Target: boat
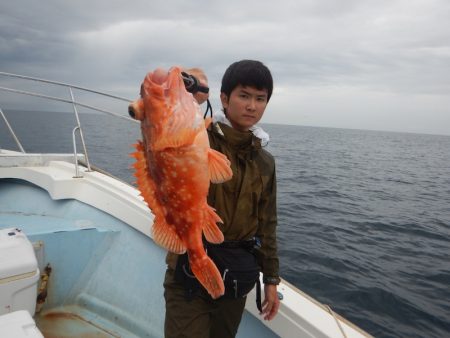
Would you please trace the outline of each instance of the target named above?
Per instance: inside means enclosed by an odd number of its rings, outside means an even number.
[[[80,107],[123,119],[132,123],[137,122],[123,114],[75,99],[74,92],[86,92],[127,103],[131,100],[82,87],[45,79],[0,72],[0,79],[12,78],[45,86],[62,87],[70,93],[67,98],[0,85],[0,121],[14,140],[17,150],[0,148],[0,337],[10,338],[30,337],[31,328],[37,337],[163,337],[165,307],[162,284],[166,268],[165,259],[166,251],[154,243],[151,236],[152,214],[135,187],[90,163],[78,114]],[[264,321],[257,310],[255,290],[250,292],[237,337],[312,337],[316,338],[335,337],[371,337],[370,335],[282,278],[279,288],[280,307],[278,315],[271,321]],[[73,140],[73,153],[30,153],[25,151],[1,106],[5,95],[24,95],[46,100],[63,102],[73,109],[76,122],[71,136]],[[82,152],[78,151],[77,144],[81,144]]]

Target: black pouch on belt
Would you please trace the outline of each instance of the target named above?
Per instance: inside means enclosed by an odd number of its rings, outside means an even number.
[[[260,273],[261,269],[253,252],[256,244],[259,242],[255,239],[244,241],[226,241],[220,244],[216,244],[206,243],[205,245],[208,255],[214,262],[222,276],[225,287],[225,293],[223,297],[230,298],[238,298],[246,296],[256,285],[257,289],[256,303],[259,310],[261,311],[261,296]],[[175,278],[184,284],[187,298],[190,299],[201,286],[190,270],[187,254],[179,256],[175,274]]]
[[[198,281],[192,271],[191,271],[187,253],[186,253],[179,256],[177,262],[174,279],[184,285],[186,299],[189,301],[192,300],[193,297],[202,286]]]

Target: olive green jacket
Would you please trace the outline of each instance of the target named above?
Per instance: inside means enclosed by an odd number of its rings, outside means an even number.
[[[218,225],[224,234],[225,240],[245,240],[257,236],[261,241],[261,247],[258,251],[258,259],[265,277],[279,277],[279,262],[277,252],[276,229],[277,223],[275,161],[272,155],[261,147],[260,139],[255,136],[250,132],[241,132],[221,123],[214,123],[208,131],[209,139],[211,148],[225,154],[230,161],[233,174],[232,180],[219,184],[211,184],[208,196],[208,204],[214,208],[224,223]],[[174,269],[177,255],[168,253],[167,262]]]

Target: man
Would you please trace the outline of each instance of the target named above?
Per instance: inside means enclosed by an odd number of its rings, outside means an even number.
[[[225,154],[231,162],[233,176],[230,181],[220,184],[211,184],[208,196],[208,202],[216,211],[223,221],[219,226],[225,236],[225,243],[243,243],[257,237],[262,245],[255,251],[263,274],[264,290],[265,295],[261,313],[267,321],[273,319],[277,313],[279,306],[277,287],[279,281],[276,236],[277,217],[276,210],[276,195],[275,162],[271,154],[261,147],[261,141],[251,130],[261,119],[271,96],[273,88],[273,81],[269,69],[259,61],[244,60],[234,63],[227,69],[223,77],[220,97],[225,117],[221,122],[215,122],[208,131],[211,147]],[[235,336],[245,307],[246,295],[238,297],[230,297],[226,295],[216,300],[212,299],[202,287],[196,289],[177,278],[180,267],[181,256],[169,253],[167,257],[168,268],[164,282],[166,305],[165,338],[182,337],[203,337],[218,338]]]

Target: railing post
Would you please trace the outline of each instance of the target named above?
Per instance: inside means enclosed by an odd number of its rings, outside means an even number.
[[[80,177],[78,174],[78,160],[76,152],[76,144],[75,133],[77,129],[79,132],[82,145],[86,161],[87,169],[89,172],[92,171],[91,168],[85,143],[83,134],[79,117],[76,105],[74,98],[73,92],[71,87],[69,87],[72,103],[77,123],[77,126],[73,131],[74,148],[75,154],[76,176],[76,177]]]
[[[80,128],[81,127],[77,126],[73,129],[72,135],[73,139],[74,158],[75,170],[75,174],[74,178],[82,178],[83,176],[79,174],[78,159],[77,155],[76,138],[76,133],[77,129],[79,132]]]
[[[22,153],[26,153],[19,140],[15,134],[6,117],[3,112],[1,108],[0,109],[0,114],[2,117],[10,133],[14,139],[18,147]]]

